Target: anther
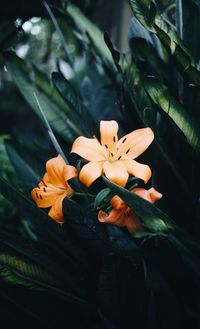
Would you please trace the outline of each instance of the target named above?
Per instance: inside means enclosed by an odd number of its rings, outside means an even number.
[[[44,192],[46,192],[46,188],[45,187],[43,188]]]
[[[108,150],[108,147],[105,143],[105,146]]]
[[[46,188],[47,186],[43,179],[41,179],[42,182],[45,186]]]
[[[112,152],[111,154],[112,158],[114,156]]]
[[[42,196],[40,194],[40,199],[43,200]]]
[[[119,161],[121,158],[121,156],[119,156],[118,159]]]
[[[115,144],[116,140],[115,136],[114,135],[113,140]]]
[[[121,142],[124,143],[125,142],[127,138],[123,138],[125,139]]]
[[[36,196],[38,199],[38,193],[36,191]]]
[[[126,152],[126,154],[128,154],[130,150],[129,148]]]

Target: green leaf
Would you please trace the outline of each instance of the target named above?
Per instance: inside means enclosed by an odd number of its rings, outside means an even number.
[[[157,35],[162,43],[164,45],[171,55],[179,71],[183,76],[187,77],[190,82],[196,84],[194,85],[200,86],[200,73],[197,69],[197,65],[191,55],[186,49],[182,43],[173,31],[170,31],[168,34],[162,29],[159,26],[155,25],[155,27]]]
[[[192,117],[188,114],[182,105],[172,97],[167,87],[156,79],[152,79],[148,78],[150,79],[146,79],[144,84],[147,92],[152,100],[170,117],[185,136],[188,142],[196,151],[200,151],[200,128],[197,122],[194,121]]]
[[[137,19],[139,20],[141,24],[149,30],[152,31],[154,31],[154,29],[153,25],[156,14],[156,7],[154,1],[150,0],[129,0],[129,3],[132,10]]]
[[[52,276],[46,272],[37,265],[21,257],[14,255],[0,249],[0,281],[6,283],[25,286],[29,288],[39,290],[44,289],[44,287],[56,282],[55,281]]]
[[[6,149],[10,159],[14,166],[18,174],[18,178],[21,180],[22,184],[20,185],[25,186],[26,186],[30,189],[36,186],[40,180],[41,176],[42,175],[38,173],[41,172],[41,167],[40,167],[38,162],[39,162],[34,153],[29,151],[18,143],[11,140],[5,140],[5,143]],[[43,168],[43,172],[44,170],[46,168]]]
[[[35,74],[34,80],[36,85],[32,82],[31,77],[30,70],[27,66],[24,61],[15,55],[15,53],[9,51],[4,53],[4,56],[6,61],[6,65],[11,74],[14,81],[22,94],[27,101],[36,113],[40,116],[37,103],[34,94],[39,95],[41,106],[44,111],[48,121],[59,134],[69,142],[70,142],[77,136],[77,132],[75,126],[69,119],[67,114],[68,108],[61,97],[58,93],[49,83],[44,75],[36,69],[34,70]],[[39,90],[35,87],[37,86]]]
[[[46,265],[45,260],[42,265],[38,265],[37,263],[32,261],[15,250],[18,248],[7,247],[2,240],[2,237],[0,236],[1,243],[0,252],[0,282],[8,284],[16,285],[25,287],[33,290],[42,291],[46,291],[51,294],[58,296],[63,299],[71,303],[77,303],[82,305],[87,306],[87,302],[83,299],[78,297],[78,295],[71,293],[71,286],[68,292],[65,285],[65,280],[60,280],[58,272],[61,269],[57,265],[57,272],[54,268],[54,275],[51,274],[43,269]],[[32,251],[34,254],[34,249]],[[69,275],[67,273],[66,277]]]
[[[164,233],[175,229],[176,225],[169,217],[168,215],[163,212],[154,205],[143,199],[139,197],[135,194],[115,184],[108,180],[109,179],[104,178],[104,180],[107,186],[113,190],[116,194],[124,200],[129,207],[133,209],[136,214],[140,217],[144,226],[148,228],[151,232],[162,232]]]
[[[83,105],[83,101],[80,96],[75,89],[68,80],[65,79],[60,73],[54,72],[52,75],[52,80],[56,88],[63,98],[68,105],[70,109],[74,114],[75,119],[74,122],[76,122],[78,126],[80,126],[85,135],[90,136],[99,134],[98,133],[98,126],[94,119],[91,115],[87,108]]]
[[[100,29],[93,23],[81,12],[79,8],[71,4],[68,4],[67,8],[67,12],[70,16],[75,22],[79,28],[81,28],[83,32],[87,32],[89,35],[91,39],[103,58],[107,61],[113,66],[113,62],[112,57],[104,41],[104,36]]]

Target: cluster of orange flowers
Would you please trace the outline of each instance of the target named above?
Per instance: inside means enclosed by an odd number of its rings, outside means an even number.
[[[60,155],[47,161],[46,166],[46,172],[37,187],[33,189],[31,194],[38,207],[45,208],[50,208],[49,216],[59,223],[63,224],[64,220],[62,206],[63,199],[66,197],[70,198],[75,193],[67,182],[72,178],[79,176],[79,180],[88,187],[100,176],[104,175],[111,181],[123,187],[127,184],[129,175],[133,175],[147,183],[151,176],[151,171],[149,166],[139,163],[135,159],[146,150],[153,140],[154,136],[152,130],[149,128],[138,129],[126,135],[122,138],[118,140],[118,125],[116,121],[100,121],[100,134],[101,138],[100,142],[95,138],[78,137],[73,144],[71,152],[77,154],[89,162],[81,168],[79,175],[75,167],[66,164]],[[143,230],[142,226],[139,223],[139,218],[132,209],[128,207],[122,199],[116,195],[110,201],[112,209],[108,214],[102,210],[99,211],[98,218],[100,222],[110,223],[127,228],[130,233]],[[152,203],[160,199],[163,196],[153,188],[148,189],[136,188],[131,191]]]

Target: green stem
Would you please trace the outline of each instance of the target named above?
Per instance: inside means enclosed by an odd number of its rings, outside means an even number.
[[[89,193],[88,193],[74,192],[74,195],[84,196],[89,197],[95,198],[97,196]]]

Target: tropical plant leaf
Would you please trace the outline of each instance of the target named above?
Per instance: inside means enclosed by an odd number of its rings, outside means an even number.
[[[14,140],[5,140],[6,149],[10,159],[14,166],[19,176],[18,177],[23,183],[22,185],[26,186],[30,190],[36,186],[40,180],[41,177],[44,173],[44,165],[42,169],[42,163],[35,157],[34,153],[29,151],[22,146],[18,143],[13,141]]]
[[[39,290],[43,289],[54,282],[53,277],[46,272],[37,265],[31,262],[13,254],[13,255],[1,249],[0,254],[0,281],[5,283],[25,286],[34,289]]]
[[[78,125],[82,128],[82,130],[86,136],[90,137],[95,134],[96,136],[98,131],[98,126],[94,119],[91,115],[87,108],[83,105],[83,101],[80,96],[68,80],[65,79],[60,73],[54,72],[52,75],[52,80],[56,88],[65,100],[68,105],[73,113],[74,111],[74,117],[76,114],[76,123],[80,122],[79,123]],[[84,121],[84,126],[83,124]]]
[[[78,206],[78,204],[74,201],[69,199],[65,199],[63,203],[63,209],[65,216],[67,224],[71,226],[74,230],[74,234],[85,242],[93,253],[94,251],[99,252],[105,253],[110,248],[111,244],[109,240],[109,237],[106,230],[106,226],[99,222],[97,218],[97,212],[92,209],[85,209],[85,210]]]
[[[118,195],[124,200],[125,200],[128,206],[131,207],[142,220],[142,222],[146,228],[147,227],[151,232],[161,232],[166,233],[171,230],[173,231],[175,229],[176,225],[169,217],[168,215],[163,212],[154,205],[139,197],[133,193],[115,184],[108,180],[109,179],[104,178],[105,183],[109,187]]]
[[[80,29],[81,28],[83,32],[87,32],[92,40],[94,44],[100,53],[102,58],[106,58],[105,59],[112,67],[113,63],[112,57],[104,41],[104,36],[103,34],[98,27],[87,18],[80,10],[80,9],[72,4],[68,4],[67,7],[67,12],[77,25]]]
[[[148,28],[149,30],[154,31],[153,25],[156,14],[156,5],[154,1],[152,0],[144,0],[140,1],[136,0],[129,0],[130,6],[133,12],[136,17],[144,27]]]
[[[196,151],[200,151],[200,128],[198,124],[193,119],[185,110],[182,105],[181,105],[171,96],[167,87],[163,84],[157,80],[149,78],[145,80],[145,88],[152,100],[170,117],[185,136],[188,142]]]
[[[38,94],[41,106],[49,122],[59,134],[69,142],[73,140],[77,133],[73,132],[74,124],[70,127],[71,122],[68,118],[67,113],[69,110],[67,106],[61,97],[56,90],[52,88],[46,78],[42,73],[35,69],[35,77],[34,81],[36,85],[35,86],[30,77],[30,71],[24,61],[17,57],[14,53],[9,51],[4,53],[4,55],[9,72],[10,71],[14,81],[18,87],[20,91],[30,105],[38,115],[40,115],[37,103],[34,94]],[[40,90],[35,87],[37,86]]]

